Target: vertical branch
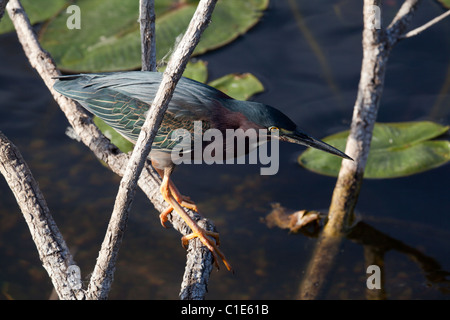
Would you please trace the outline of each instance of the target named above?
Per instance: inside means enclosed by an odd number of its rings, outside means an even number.
[[[362,45],[363,49],[363,56],[361,73],[356,102],[354,108],[350,132],[345,151],[354,161],[343,160],[331,202],[328,221],[325,233],[336,235],[344,233],[351,224],[353,219],[353,212],[359,193],[369,152],[373,129],[377,115],[384,85],[386,66],[391,47],[387,44],[385,30],[373,28],[374,13],[371,9],[373,5],[380,6],[380,1],[364,0],[364,25]]]
[[[155,19],[154,0],[140,0],[140,15],[139,20],[140,24],[141,46],[142,71],[157,71],[156,64],[156,44],[155,23]]]
[[[380,8],[381,0],[364,0],[363,18],[364,24],[362,45],[363,49],[363,59],[358,92],[354,109],[351,127],[345,151],[355,161],[343,160],[331,201],[329,212],[329,219],[321,235],[299,291],[298,298],[303,299],[313,299],[317,297],[334,262],[334,258],[338,253],[341,241],[351,226],[354,218],[354,209],[356,205],[362,182],[377,114],[383,89],[387,61],[393,45],[398,41],[405,31],[411,19],[419,0],[406,0],[402,6],[388,29],[376,29],[374,25],[375,14],[374,7]]]
[[[209,23],[211,15],[217,0],[201,0],[182,40],[170,60],[145,122],[142,128],[120,184],[113,212],[110,221],[88,289],[88,299],[106,299],[112,282],[118,253],[125,229],[131,205],[137,185],[137,181],[144,166],[145,161],[150,151],[152,143],[174,91],[175,87],[185,68],[188,60],[200,39],[202,33]]]

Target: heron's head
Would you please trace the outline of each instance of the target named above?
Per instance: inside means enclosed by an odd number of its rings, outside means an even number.
[[[258,103],[251,103],[251,107],[240,111],[246,116],[249,121],[253,122],[256,126],[264,128],[268,130],[268,133],[277,133],[278,137],[280,140],[298,144],[314,148],[333,154],[346,159],[353,160],[344,153],[330,145],[318,139],[316,139],[306,133],[302,130],[287,116],[277,109],[270,106]]]

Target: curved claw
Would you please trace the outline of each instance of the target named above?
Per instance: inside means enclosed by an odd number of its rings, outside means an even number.
[[[219,234],[215,232],[205,230],[199,227],[196,231],[181,238],[183,247],[187,249],[187,247],[189,240],[193,239],[198,237],[201,242],[209,249],[212,254],[214,259],[214,263],[217,269],[219,269],[218,258],[219,256],[222,261],[228,270],[234,272],[231,266],[228,262],[224,254],[220,250],[217,246],[219,245]]]
[[[173,208],[174,207],[170,206],[167,208],[159,215],[161,224],[164,228],[169,228],[164,224],[168,221],[168,217],[167,217],[173,210]]]

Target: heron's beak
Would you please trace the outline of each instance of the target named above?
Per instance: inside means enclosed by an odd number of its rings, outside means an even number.
[[[320,140],[314,138],[305,133],[298,129],[296,131],[280,133],[280,140],[298,144],[303,145],[327,152],[341,157],[345,159],[354,160],[344,153],[330,145]]]

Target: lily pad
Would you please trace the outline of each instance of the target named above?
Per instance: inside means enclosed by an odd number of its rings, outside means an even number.
[[[54,16],[59,12],[63,10],[68,4],[68,0],[38,0],[40,1],[32,0],[22,0],[21,2],[30,20],[31,24],[44,21]],[[9,32],[14,30],[14,27],[10,19],[8,14],[5,14],[1,20],[0,25],[0,34],[3,33]]]
[[[446,8],[450,8],[450,0],[437,0]]]
[[[246,100],[257,93],[262,92],[264,88],[260,81],[256,77],[249,73],[243,74],[230,74],[217,79],[209,83],[209,85],[216,88],[237,100]]]
[[[74,72],[99,72],[134,69],[140,68],[140,35],[138,19],[139,11],[138,7],[139,1],[105,0],[77,0],[76,5],[80,7],[81,17],[81,29],[68,29],[66,24],[69,16],[64,10],[44,26],[40,34],[41,45],[52,54],[58,66],[63,70]],[[198,55],[226,44],[245,32],[258,22],[268,5],[269,0],[249,0],[245,1],[219,1],[214,11],[211,23],[203,35],[194,53]],[[199,1],[195,0],[159,0],[155,2],[156,22],[156,53],[158,61],[168,56],[173,49],[177,37],[185,32]]]
[[[130,141],[126,139],[115,130],[103,121],[103,120],[96,116],[95,117],[94,115],[93,120],[96,125],[100,130],[115,146],[119,148],[122,152],[127,153],[132,150],[133,150],[134,146],[134,144],[130,142]]]
[[[207,66],[207,62],[206,62],[202,60],[198,60],[196,61],[190,60],[186,66],[186,67],[183,73],[183,76],[197,81],[200,82],[204,83],[207,81],[208,75]],[[167,66],[162,66],[164,67],[158,67],[158,71],[163,72],[165,71],[166,67]]]
[[[375,124],[371,146],[364,174],[364,178],[393,178],[411,175],[438,167],[450,161],[450,140],[431,140],[446,133],[449,127],[440,125],[432,122],[424,122],[384,123]],[[330,176],[336,177],[340,169],[341,159],[315,149],[307,149],[298,159],[299,164],[314,172]],[[328,137],[322,140],[344,151],[349,132],[345,131]]]

